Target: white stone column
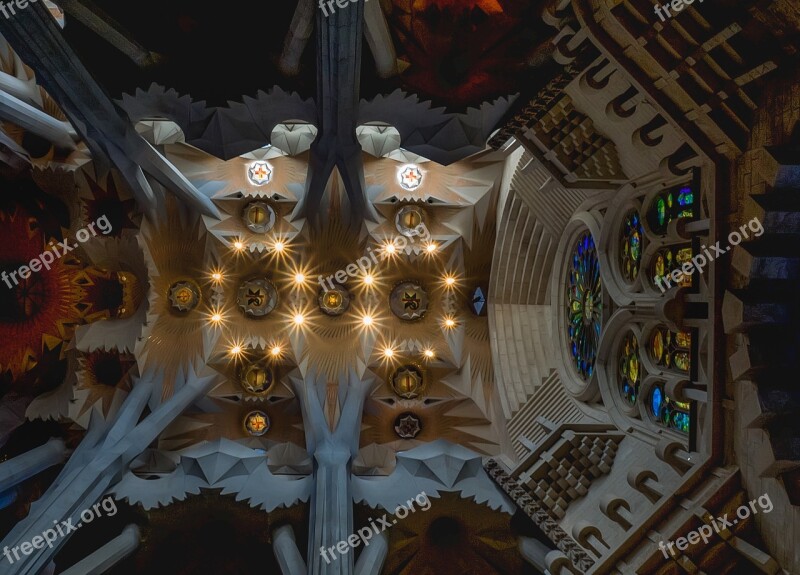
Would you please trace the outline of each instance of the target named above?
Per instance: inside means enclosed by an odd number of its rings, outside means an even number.
[[[63,440],[56,438],[51,438],[47,443],[0,464],[0,493],[7,491],[29,478],[52,466],[63,462],[67,451]]]
[[[101,575],[137,549],[140,543],[140,532],[138,526],[132,523],[123,529],[122,533],[85,558],[61,573],[61,575]]]
[[[297,547],[292,528],[288,525],[283,525],[273,531],[273,550],[283,575],[306,575],[306,565]]]
[[[355,571],[354,575],[380,575],[386,558],[388,553],[388,539],[384,532],[381,532],[370,541],[367,547],[364,548],[355,566]]]
[[[539,540],[532,538],[519,536],[518,539],[518,548],[522,557],[542,573],[546,571],[548,565],[547,556],[552,550]]]

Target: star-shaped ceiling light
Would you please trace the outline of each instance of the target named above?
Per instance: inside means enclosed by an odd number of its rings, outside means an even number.
[[[273,170],[266,161],[256,161],[251,163],[248,169],[248,178],[251,184],[258,186],[262,186],[270,182]]]
[[[412,191],[416,189],[421,185],[423,177],[422,172],[418,166],[411,164],[401,168],[398,173],[398,182],[403,189],[408,191]]]

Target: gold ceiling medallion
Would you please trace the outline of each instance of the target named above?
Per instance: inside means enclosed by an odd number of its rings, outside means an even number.
[[[320,309],[326,314],[332,316],[338,316],[344,313],[349,307],[351,299],[349,292],[342,286],[338,284],[333,284],[333,289],[321,292],[318,299]]]
[[[398,232],[406,237],[412,237],[423,236],[425,233],[426,214],[420,207],[413,205],[406,205],[397,211],[395,217],[395,225]]]
[[[182,313],[188,312],[196,307],[200,300],[200,288],[193,282],[189,280],[182,280],[172,284],[169,289],[168,296],[172,310]]]
[[[406,399],[414,399],[420,396],[424,387],[424,379],[422,370],[418,365],[410,364],[399,367],[391,376],[391,386],[394,393],[400,397]]]
[[[265,278],[255,278],[244,281],[240,286],[238,293],[237,302],[241,310],[249,317],[264,317],[274,310],[278,303],[278,294],[277,290],[272,282]]]
[[[429,301],[427,293],[418,282],[410,280],[399,283],[393,290],[390,296],[390,307],[393,313],[402,320],[413,321],[423,318],[428,308]]]
[[[246,365],[240,369],[239,377],[239,381],[243,389],[247,392],[253,395],[262,396],[267,395],[273,387],[276,380],[274,370],[269,366],[258,362]]]
[[[257,437],[262,436],[267,433],[271,426],[270,419],[267,414],[259,410],[255,410],[246,415],[244,421],[244,426],[245,430],[249,435]]]
[[[272,230],[275,224],[276,218],[276,212],[270,205],[262,201],[254,201],[247,204],[242,213],[242,218],[247,228],[254,233],[264,234]]]

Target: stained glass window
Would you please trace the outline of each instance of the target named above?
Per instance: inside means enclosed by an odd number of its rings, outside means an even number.
[[[662,326],[653,329],[649,344],[649,352],[652,359],[659,367],[672,368],[685,372],[689,372],[691,365],[690,349],[691,347],[691,332],[673,332]]]
[[[649,410],[656,422],[666,427],[677,430],[684,433],[688,433],[690,425],[690,407],[689,403],[679,402],[668,397],[665,393],[661,385],[654,385],[650,393],[649,404]]]
[[[651,268],[651,282],[654,287],[659,287],[656,278],[662,279],[662,284],[667,285],[663,280],[666,277],[672,282],[671,278],[668,278],[672,271],[681,268],[684,263],[691,261],[692,255],[692,251],[691,247],[676,246],[669,246],[656,251]],[[680,287],[691,287],[692,275],[681,275]]]
[[[620,390],[623,396],[631,405],[635,405],[638,399],[640,383],[641,383],[642,370],[639,353],[639,344],[636,336],[632,333],[628,333],[623,340],[619,356],[619,366]]]
[[[569,345],[575,367],[584,380],[590,379],[594,371],[597,349],[602,323],[602,287],[599,264],[595,243],[590,233],[585,232],[578,239],[573,249],[572,258],[567,280],[567,313]]]
[[[668,225],[672,220],[685,217],[694,217],[695,194],[691,187],[687,186],[683,186],[662,192],[655,197],[648,211],[647,217],[650,228],[655,234],[662,234],[666,233]]]
[[[620,255],[620,262],[623,275],[630,282],[634,281],[639,273],[641,261],[642,249],[642,241],[644,234],[640,217],[636,210],[631,210],[626,214],[623,225],[622,231]]]

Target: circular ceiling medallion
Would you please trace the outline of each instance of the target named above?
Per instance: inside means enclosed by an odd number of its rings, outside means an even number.
[[[333,316],[338,316],[344,313],[348,308],[350,304],[350,293],[342,286],[334,283],[334,288],[321,293],[318,299],[319,306],[322,311],[328,315]]]
[[[261,161],[255,161],[250,164],[247,173],[249,182],[256,186],[261,186],[269,183],[272,177],[273,170],[272,169],[267,162]]]
[[[252,232],[262,234],[269,232],[274,227],[276,219],[276,214],[273,208],[263,201],[254,201],[245,206],[242,217],[247,228]]]
[[[170,286],[168,296],[171,308],[176,311],[181,312],[186,312],[195,308],[198,304],[200,300],[200,288],[193,282],[186,280],[176,282]]]
[[[413,439],[421,432],[422,428],[420,419],[414,414],[409,411],[398,416],[395,421],[394,430],[399,437],[405,439]]]
[[[418,166],[410,164],[401,168],[398,173],[398,183],[404,190],[411,191],[416,190],[421,185],[423,177],[422,172]]]
[[[245,416],[244,423],[245,429],[249,435],[258,437],[259,436],[264,436],[270,428],[270,420],[267,414],[261,411],[256,410],[249,413]]]
[[[241,369],[239,377],[241,385],[246,392],[255,395],[265,395],[272,387],[275,380],[274,371],[268,366],[261,363],[251,363]]]
[[[425,213],[421,208],[411,205],[403,207],[396,212],[395,221],[396,228],[401,235],[408,237],[415,237],[424,235],[425,231]]]
[[[421,394],[423,387],[423,377],[422,370],[418,367],[414,365],[406,365],[399,368],[392,374],[391,381],[391,385],[394,393],[403,398],[408,399],[413,399],[417,397]]]
[[[393,290],[390,297],[390,307],[393,313],[399,318],[410,321],[419,319],[423,317],[427,310],[429,302],[427,294],[420,284],[414,281],[409,280],[398,284]]]
[[[238,292],[237,302],[239,306],[246,315],[252,317],[261,317],[265,316],[275,309],[278,303],[278,293],[276,288],[270,281],[265,278],[258,278],[244,281],[240,286]]]

